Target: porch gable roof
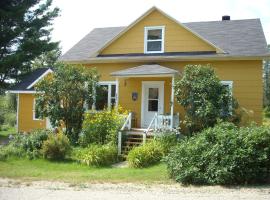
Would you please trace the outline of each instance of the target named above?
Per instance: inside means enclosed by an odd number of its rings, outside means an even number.
[[[156,64],[144,64],[146,65],[142,65],[135,67],[114,72],[111,73],[111,76],[122,77],[130,77],[147,76],[171,76],[177,74],[179,74],[179,71],[166,67]]]

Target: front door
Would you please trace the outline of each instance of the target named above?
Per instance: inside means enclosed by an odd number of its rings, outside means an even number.
[[[161,114],[163,114],[164,110],[164,81],[143,81],[142,84],[142,100],[141,119],[141,127],[143,128],[147,128],[156,113]]]

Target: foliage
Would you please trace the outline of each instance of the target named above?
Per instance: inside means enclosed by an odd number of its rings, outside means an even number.
[[[115,145],[109,145],[111,144],[104,145],[96,144],[92,144],[86,148],[82,149],[77,152],[76,159],[80,162],[85,164],[89,166],[108,166],[112,164],[117,162],[118,159],[117,154],[117,149]]]
[[[264,111],[264,115],[266,118],[270,118],[270,106],[269,106],[265,108]]]
[[[32,65],[31,63],[32,68],[42,68],[46,67],[49,68],[53,68],[61,54],[61,50],[58,48],[55,49],[51,51],[45,52],[38,57],[33,60]]]
[[[9,94],[8,94],[6,95],[0,95],[0,129],[1,131],[1,126],[5,125],[8,126],[12,127],[13,126],[16,124],[16,114],[13,106],[17,105],[16,104],[16,102],[12,102],[17,99],[12,98],[16,96]],[[14,104],[16,105],[13,105]],[[16,111],[16,108],[15,109]]]
[[[47,130],[39,129],[41,130],[35,130],[31,132],[27,135],[18,134],[14,137],[13,141],[16,145],[20,146],[21,145],[26,154],[29,159],[34,159],[39,157],[40,155],[40,151],[42,147],[43,142],[46,140],[47,140],[48,136],[51,132]]]
[[[264,86],[263,84],[264,88],[264,106],[269,107],[270,105],[270,60],[264,60],[263,63],[263,80]],[[268,43],[268,50],[270,50],[270,46]]]
[[[83,116],[85,110],[84,103],[90,99],[94,99],[94,89],[98,81],[98,76],[96,70],[92,69],[87,69],[81,66],[74,66],[67,64],[62,63],[58,63],[55,69],[53,74],[48,75],[47,77],[40,81],[37,87],[37,91],[43,91],[42,93],[38,93],[36,103],[38,112],[40,113],[42,117],[49,117],[51,124],[55,127],[61,126],[63,121],[65,128],[65,133],[73,144],[77,142],[79,134],[82,128]]]
[[[65,159],[66,156],[70,154],[71,150],[71,148],[69,140],[63,133],[59,133],[55,134],[51,134],[49,135],[47,140],[43,142],[42,149],[42,151],[41,149],[44,158],[51,160],[61,160]]]
[[[170,151],[173,148],[177,145],[180,140],[180,134],[179,136],[174,132],[166,131],[164,132],[155,134],[158,136],[154,139],[158,142],[159,142],[162,148],[162,151],[163,155],[167,155]]]
[[[11,112],[5,114],[5,119],[4,123],[10,126],[10,127],[14,127],[16,124],[16,119],[17,121],[16,117],[16,113],[9,113]]]
[[[52,0],[12,0],[14,1],[6,0],[2,0],[0,3],[0,25],[1,23],[0,35],[0,89],[3,89],[7,87],[7,80],[14,78],[17,79],[31,71],[31,67],[30,62],[43,53],[54,49],[58,46],[58,42],[51,42],[51,38],[50,36],[52,28],[51,27],[53,19],[58,16],[59,10],[58,8],[51,8]]]
[[[215,125],[219,119],[226,120],[234,119],[235,109],[236,104],[232,99],[231,95],[227,88],[224,87],[216,75],[214,69],[209,65],[187,65],[184,70],[183,75],[181,79],[176,80],[175,85],[175,95],[179,104],[184,107],[186,113],[184,122],[189,129],[191,133],[199,131],[207,127],[210,127]]]
[[[205,129],[199,134],[188,139],[183,140],[165,159],[170,176],[179,182],[186,184],[248,184],[261,183],[269,180],[270,162],[270,130],[266,127],[253,126],[239,128],[231,123],[221,123],[212,128]]]
[[[106,110],[105,110],[98,112],[90,112],[85,115],[85,118],[83,124],[82,132],[80,138],[80,143],[82,146],[86,146],[93,143],[100,144],[106,144],[110,142],[111,142],[116,145],[117,137],[117,133],[118,131],[121,127],[123,123],[123,114],[128,114],[125,112],[119,107],[118,109]]]
[[[133,148],[128,154],[127,159],[129,166],[136,168],[141,168],[150,166],[157,163],[162,159],[163,155],[163,149],[160,143],[156,141],[152,141],[150,142],[145,144],[138,147]]]
[[[0,147],[0,161],[3,161],[7,159],[7,158],[14,157],[20,157],[20,158],[25,156],[25,152],[22,148],[21,146],[15,146],[14,144],[10,144],[5,146]]]

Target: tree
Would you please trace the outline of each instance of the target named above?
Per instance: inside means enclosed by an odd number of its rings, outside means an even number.
[[[264,106],[269,107],[270,105],[270,60],[264,60],[263,63],[263,73],[264,89]],[[270,50],[270,45],[268,45],[268,49]]]
[[[94,99],[95,91],[99,76],[97,74],[96,70],[92,69],[86,69],[81,66],[74,66],[67,64],[60,63],[57,64],[53,74],[51,74],[46,77],[38,84],[36,89],[38,92],[36,101],[37,105],[37,110],[39,114],[43,117],[49,117],[50,121],[53,126],[57,127],[61,126],[63,121],[65,128],[65,133],[73,143],[77,142],[80,131],[81,131],[83,119],[84,119],[85,103],[91,101],[91,99]]]
[[[44,53],[39,56],[40,57],[35,58],[31,65],[33,69],[44,67],[48,67],[53,68],[61,54],[61,50],[58,48],[57,49],[50,51]]]
[[[51,30],[52,20],[58,16],[59,10],[58,8],[51,9],[52,0],[1,0],[0,3],[0,65],[0,89],[5,89],[8,85],[7,80],[14,79],[18,80],[21,77],[18,75],[23,75],[31,71],[31,62],[40,55],[46,52],[51,51],[58,47],[58,42],[51,42],[51,36],[50,38]]]
[[[234,111],[233,101],[230,93],[228,89],[222,85],[220,81],[216,75],[214,69],[209,66],[199,65],[187,65],[184,70],[183,76],[175,81],[175,95],[178,103],[183,106],[186,112],[185,119],[185,124],[191,133],[199,131],[206,127],[210,127],[216,124],[219,119],[226,120],[232,117]]]

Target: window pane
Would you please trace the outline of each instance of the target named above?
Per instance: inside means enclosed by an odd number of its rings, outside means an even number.
[[[98,87],[97,86],[96,105],[96,110],[104,110],[102,109],[107,108],[108,100],[108,85],[102,85]]]
[[[148,30],[148,34],[147,39],[152,40],[158,39],[162,39],[162,29],[157,29],[153,30]]]
[[[229,98],[224,98],[223,101],[223,107],[221,109],[221,113],[223,117],[226,117],[231,115],[232,109],[232,103],[231,90],[230,85],[226,84],[223,84],[223,86],[228,93],[227,94],[231,97]]]
[[[148,111],[156,111],[157,113],[158,109],[158,100],[148,100]]]
[[[115,97],[116,91],[116,85],[111,85],[111,97]]]
[[[111,98],[111,108],[115,108],[114,107],[116,103],[116,99],[115,98]]]
[[[161,51],[161,41],[148,41],[147,44],[147,49],[148,53],[150,51]]]
[[[149,99],[158,99],[158,94],[159,96],[158,92],[158,88],[149,88]]]

